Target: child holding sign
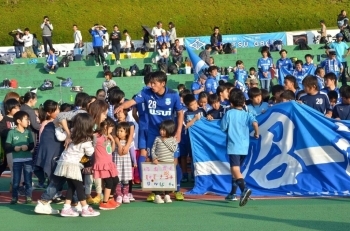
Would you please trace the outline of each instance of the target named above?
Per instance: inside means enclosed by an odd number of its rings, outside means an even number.
[[[177,149],[178,143],[174,137],[175,131],[176,126],[174,120],[164,120],[160,125],[160,136],[156,137],[151,152],[153,164],[157,164],[160,162],[165,162],[170,163],[174,162],[174,154]],[[159,191],[154,193],[157,195],[155,196],[154,203],[171,203],[172,201],[169,195],[170,192],[167,191],[165,192],[164,201],[161,197]]]

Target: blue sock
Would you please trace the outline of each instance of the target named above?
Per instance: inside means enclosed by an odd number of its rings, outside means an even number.
[[[182,179],[182,172],[181,168],[179,164],[176,165],[177,182],[177,190],[176,190],[177,192],[180,191],[180,183]]]
[[[146,157],[144,156],[139,156],[138,163],[137,162],[139,173],[140,178],[142,181],[142,163],[146,161]]]

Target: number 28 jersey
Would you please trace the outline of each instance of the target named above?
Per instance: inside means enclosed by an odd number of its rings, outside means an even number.
[[[327,95],[323,92],[319,92],[315,95],[312,95],[304,94],[300,96],[300,101],[301,101],[305,104],[324,114],[325,114],[329,111],[331,111],[329,99]]]
[[[154,93],[151,89],[143,89],[134,99],[137,104],[144,103],[145,105],[145,112],[148,117],[148,131],[153,134],[159,134],[159,126],[162,121],[172,119],[170,120],[174,120],[174,116],[176,112],[183,110],[180,102],[180,98],[177,92],[173,90],[166,87],[164,95],[158,95]]]

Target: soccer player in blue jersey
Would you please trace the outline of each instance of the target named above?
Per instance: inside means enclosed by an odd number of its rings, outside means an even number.
[[[248,73],[244,68],[244,64],[242,60],[238,60],[237,62],[236,60],[236,67],[233,68],[234,78],[235,81],[238,81],[244,85],[245,82],[248,77]]]
[[[316,68],[314,64],[313,63],[313,56],[311,54],[307,54],[303,57],[305,58],[305,63],[303,64],[303,68],[307,73],[312,74],[314,73]]]
[[[308,75],[310,76],[305,77],[303,81],[304,89],[305,93],[300,96],[300,101],[305,104],[318,111],[325,115],[325,116],[330,118],[332,115],[332,111],[330,107],[330,103],[327,94],[324,93],[319,91],[318,86],[317,78],[314,76]]]
[[[262,90],[263,89],[265,89],[269,91],[271,78],[271,70],[273,67],[273,61],[271,57],[270,59],[270,54],[268,50],[264,49],[261,51],[262,57],[263,58],[259,58],[257,63],[259,78]]]
[[[336,53],[337,59],[341,61],[344,69],[347,68],[347,63],[346,58],[350,53],[350,49],[347,43],[343,42],[343,35],[342,33],[338,33],[336,36],[336,42],[332,42],[329,46],[330,49],[334,49]],[[342,86],[347,84],[346,78],[344,70],[341,75]],[[329,51],[330,50],[325,51],[328,53]]]
[[[341,102],[341,98],[339,88],[336,86],[337,80],[336,76],[333,72],[329,73],[324,76],[325,86],[322,90],[321,88],[321,92],[328,94],[329,91],[336,91],[338,94],[338,99],[337,103],[339,103]]]
[[[190,137],[188,129],[191,126],[197,121],[203,117],[206,117],[206,111],[202,108],[199,107],[194,95],[190,94],[189,94],[184,97],[184,104],[186,105],[187,109],[184,114],[185,133],[186,135],[184,139],[186,139],[185,140],[183,148],[186,149],[180,152],[181,158],[181,165],[183,172],[183,181],[181,182],[187,182],[188,180],[187,165],[187,157],[192,157],[192,151],[191,146]]]
[[[276,69],[281,69],[282,67],[289,71],[292,71],[293,69],[293,65],[292,61],[288,58],[287,59],[287,54],[288,52],[284,49],[282,49],[279,53],[281,57],[281,58],[277,60],[276,65]],[[278,78],[279,84],[282,85],[283,85],[284,81],[284,75],[279,75]]]
[[[141,164],[146,161],[147,157],[147,145],[148,123],[148,116],[146,112],[146,105],[144,102],[136,105],[137,106],[133,108],[133,116],[135,120],[138,124],[138,144],[140,152],[140,156],[137,163],[139,171],[140,179],[142,179],[142,166]],[[151,86],[150,82],[151,80],[151,73],[150,73],[144,76],[144,81],[145,87],[142,89],[149,89]]]
[[[214,94],[216,93],[216,89],[218,86],[218,81],[216,77],[217,77],[218,73],[218,67],[214,66],[210,66],[208,69],[209,76],[206,81],[205,84],[205,91],[209,94]]]
[[[333,111],[332,118],[340,120],[350,120],[350,86],[345,86],[345,88],[341,90],[342,103],[340,104],[335,105],[335,106],[333,109]]]
[[[267,109],[268,111],[269,105],[269,104],[265,102],[262,101],[262,93],[260,89],[255,87],[256,88],[251,88],[248,92],[251,104],[247,105],[248,111],[249,112],[256,116],[266,112]]]
[[[318,80],[318,85],[319,89],[323,89],[324,87],[324,82],[325,70],[321,67],[317,67],[315,71],[315,73],[314,73]]]
[[[228,88],[224,85],[219,85],[221,86],[218,86],[216,93],[218,96],[220,100],[220,105],[224,107],[229,107],[230,105],[229,100],[228,102],[229,96],[229,92]]]
[[[238,91],[232,91],[230,94],[230,101],[232,108],[226,113],[221,121],[220,127],[223,132],[227,133],[227,153],[229,157],[229,161],[231,169],[232,179],[232,187],[231,192],[227,195],[226,200],[234,201],[237,200],[236,195],[236,191],[239,186],[241,191],[241,195],[239,205],[244,206],[247,202],[252,192],[251,189],[247,188],[242,174],[240,168],[245,158],[248,153],[250,140],[250,127],[253,126],[254,132],[254,137],[259,139],[259,131],[258,124],[254,116],[250,113],[244,110],[245,98],[242,92]]]
[[[343,67],[342,63],[336,56],[336,52],[334,51],[329,51],[329,57],[321,62],[320,67],[324,68],[326,74],[331,73],[331,72],[335,74],[338,80],[341,76],[342,71],[343,73]]]
[[[115,109],[115,114],[125,109],[127,109],[137,104],[145,103],[145,112],[148,118],[148,128],[147,141],[146,146],[150,157],[150,151],[157,136],[160,136],[159,131],[159,125],[165,120],[174,119],[175,113],[177,117],[177,127],[175,135],[176,140],[180,143],[184,115],[180,101],[180,98],[177,92],[166,87],[167,79],[166,73],[159,71],[152,73],[150,79],[151,88],[144,89],[133,99],[125,102]],[[175,194],[176,200],[184,200],[183,194],[180,191],[180,184],[182,173],[180,166],[178,164],[178,152],[175,152],[174,157],[174,162],[176,166],[177,176],[177,190]],[[154,201],[155,195],[153,192],[147,199],[149,201]]]
[[[298,85],[299,89],[302,90],[303,90],[303,86],[302,82],[305,77],[307,76],[307,72],[302,68],[303,64],[304,63],[300,60],[297,60],[295,63],[295,68],[293,72],[292,71],[292,75],[296,78]]]
[[[207,76],[205,74],[201,74],[197,81],[193,82],[191,86],[191,90],[194,95],[198,101],[198,96],[200,93],[205,91],[205,83],[207,79]]]
[[[227,109],[220,104],[220,98],[215,94],[213,94],[208,96],[208,102],[212,109],[207,112],[207,119],[209,120],[218,119],[222,119],[223,115],[224,116],[226,110]]]

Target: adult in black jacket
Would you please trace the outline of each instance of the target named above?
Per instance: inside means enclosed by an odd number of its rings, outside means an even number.
[[[21,58],[22,56],[24,44],[24,41],[22,40],[23,32],[19,29],[15,30],[14,30],[10,32],[9,31],[9,35],[13,37],[14,39],[13,45],[15,50],[16,56],[16,58]]]
[[[114,29],[111,33],[110,35],[110,39],[112,42],[112,49],[116,59],[116,64],[119,65],[120,65],[120,53],[121,43],[120,45],[121,34],[119,30],[117,25],[114,25]]]
[[[214,27],[214,32],[211,36],[210,40],[213,52],[214,51],[216,51],[220,53],[220,54],[223,53],[222,35],[219,32],[219,27]]]

